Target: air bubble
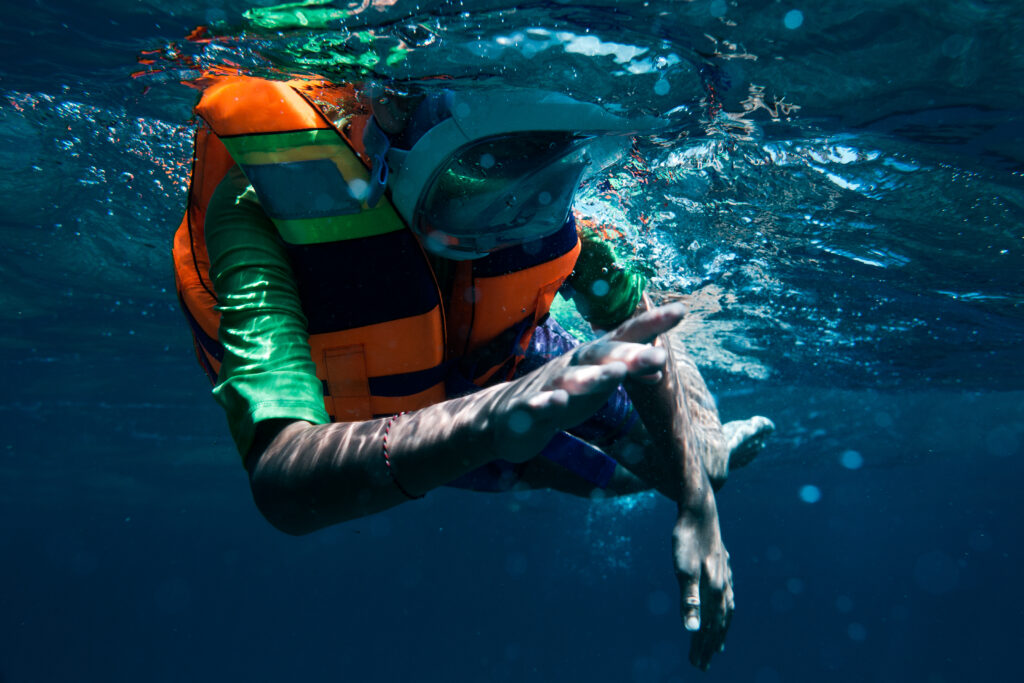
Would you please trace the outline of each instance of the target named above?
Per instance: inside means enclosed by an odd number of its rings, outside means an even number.
[[[508,425],[510,430],[518,434],[525,434],[532,426],[533,419],[525,411],[515,411],[509,416]]]
[[[368,184],[365,180],[356,178],[348,182],[348,187],[350,192],[353,197],[358,200],[365,200]]]
[[[793,30],[800,27],[803,23],[804,19],[803,13],[797,9],[788,11],[784,18],[784,24],[787,29]]]
[[[862,455],[858,452],[853,450],[847,450],[841,455],[840,460],[843,467],[850,470],[855,470],[860,469],[863,465],[864,460]]]
[[[817,503],[821,498],[821,491],[817,486],[811,485],[804,485],[799,492],[799,496],[802,501],[809,504]]]

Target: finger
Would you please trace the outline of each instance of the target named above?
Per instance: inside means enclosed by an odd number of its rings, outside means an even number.
[[[517,435],[526,435],[539,430],[547,429],[553,424],[558,424],[565,413],[569,403],[569,397],[567,392],[561,389],[550,391],[542,391],[532,396],[520,403],[507,414],[505,425],[510,432]]]
[[[721,632],[717,651],[722,653],[725,649],[725,641],[735,609],[735,595],[733,585],[733,575],[729,558],[729,553],[725,550],[725,562],[726,582],[723,593],[724,607],[724,616],[721,625]]]
[[[721,595],[711,591],[706,590],[702,602],[700,630],[693,636],[689,656],[691,664],[705,671],[710,665],[711,657],[719,645],[717,638],[721,616],[720,612],[721,602]]]
[[[689,631],[694,632],[699,631],[701,624],[701,603],[698,577],[691,577],[686,580],[681,582],[682,593],[681,600],[681,614],[685,628]]]
[[[691,643],[689,658],[692,665],[704,671],[708,670],[713,655],[718,651],[722,643],[721,636],[722,632],[720,628],[712,624],[712,620],[705,615],[701,630],[695,634]]]
[[[704,642],[705,636],[703,632],[699,632],[694,634],[691,640],[688,656],[689,661],[691,665],[702,670],[705,669],[702,658],[702,654],[704,649]]]
[[[645,312],[653,309],[654,305],[651,300],[649,295],[646,291],[641,294],[641,299],[640,306],[641,310]]]
[[[631,379],[641,384],[650,385],[655,385],[661,382],[664,376],[663,372],[660,371],[655,373],[642,375],[635,375],[631,377]]]
[[[569,394],[563,389],[558,389],[551,391],[543,391],[531,397],[527,402],[527,407],[537,420],[555,419],[568,405],[569,401]]]
[[[643,343],[650,343],[659,335],[675,327],[685,317],[685,307],[679,302],[653,309],[632,318],[605,336],[610,340],[626,342]]]
[[[621,362],[612,362],[602,365],[590,365],[579,367],[571,367],[555,379],[556,386],[566,391],[571,396],[578,396],[591,394],[603,391],[610,391],[625,378],[627,370],[625,364]]]
[[[703,627],[698,632],[693,634],[691,641],[688,658],[691,664],[695,667],[703,671],[707,671],[710,665],[710,656],[709,643],[711,634],[709,628]]]
[[[628,372],[631,376],[640,375],[651,375],[661,371],[667,360],[667,354],[665,350],[644,344],[618,342],[603,340],[599,340],[583,346],[573,355],[572,364],[577,365],[601,365],[617,361],[625,364]]]
[[[704,620],[705,627],[702,631],[701,647],[699,658],[699,667],[705,670],[709,667],[713,655],[721,650],[723,645],[729,618],[724,593],[715,606],[717,608],[712,610],[705,609]]]
[[[709,666],[713,655],[724,650],[725,639],[731,620],[735,604],[731,576],[731,569],[729,565],[726,551],[721,572],[725,579],[721,587],[715,586],[708,587],[707,594],[704,598],[703,625],[702,631],[706,631],[705,637],[701,639],[701,647],[699,657],[699,665],[705,669]]]
[[[717,652],[725,652],[725,641],[735,609],[735,604],[731,589],[728,591],[727,606],[726,604],[727,609],[722,627],[722,631]]]

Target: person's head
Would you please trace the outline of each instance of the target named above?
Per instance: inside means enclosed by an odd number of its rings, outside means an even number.
[[[652,120],[638,121],[614,116],[598,106],[555,93],[531,89],[491,90],[458,92],[440,89],[412,96],[386,92],[378,93],[373,102],[374,125],[368,126],[367,149],[381,164],[386,160],[392,202],[429,251],[456,260],[477,258],[496,250],[547,237],[566,223],[574,196],[584,174],[607,165],[629,144],[629,134],[654,127]]]

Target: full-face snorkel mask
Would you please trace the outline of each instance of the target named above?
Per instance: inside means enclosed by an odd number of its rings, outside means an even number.
[[[369,201],[375,202],[386,184],[390,187],[392,203],[430,252],[455,260],[475,259],[502,248],[541,239],[559,230],[566,222],[574,196],[585,174],[596,172],[615,161],[628,146],[631,134],[660,127],[656,119],[635,120],[614,116],[598,106],[547,91],[520,89],[515,90],[466,92],[436,91],[426,96],[405,119],[401,132],[388,136],[382,128],[397,129],[394,112],[378,104],[364,135],[364,145],[374,161]]]

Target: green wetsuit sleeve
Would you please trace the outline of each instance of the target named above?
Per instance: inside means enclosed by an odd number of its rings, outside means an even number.
[[[255,193],[239,169],[234,167],[215,191],[207,210],[205,237],[211,264],[210,273],[221,311],[219,339],[224,348],[224,357],[213,395],[226,412],[230,431],[243,459],[252,444],[256,424],[263,420],[281,418],[303,420],[319,424],[330,421],[323,403],[323,391],[311,358],[306,319],[302,311],[290,263],[273,224],[259,205]]]
[[[574,270],[567,282],[572,291],[572,298],[581,314],[594,327],[607,330],[617,326],[633,315],[639,304],[647,282],[643,275],[620,263],[611,244],[598,233],[591,230],[582,230],[580,234],[581,251]]]

